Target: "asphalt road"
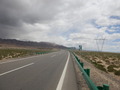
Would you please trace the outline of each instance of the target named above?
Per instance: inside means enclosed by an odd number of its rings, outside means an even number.
[[[72,61],[70,53],[67,51],[62,50],[60,51],[51,53],[42,55],[32,56],[30,57],[13,60],[9,60],[2,62],[0,62],[0,90],[78,90],[77,87],[76,78]]]

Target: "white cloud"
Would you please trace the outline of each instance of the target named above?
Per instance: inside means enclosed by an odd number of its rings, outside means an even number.
[[[120,38],[120,33],[114,33],[110,34],[105,31],[107,30],[113,32],[115,31],[115,27],[111,28],[108,28],[109,26],[114,25],[120,25],[120,19],[114,19],[109,17],[112,16],[120,16],[120,0],[33,0],[22,0],[18,2],[14,2],[17,4],[12,4],[13,0],[11,0],[11,4],[8,3],[7,9],[3,6],[0,7],[4,7],[3,11],[4,11],[8,12],[8,16],[13,19],[16,16],[15,21],[21,23],[19,26],[9,26],[15,28],[15,30],[13,30],[13,32],[9,33],[10,38],[18,38],[23,40],[42,41],[46,41],[64,45],[69,46],[77,46],[81,43],[84,47],[84,49],[95,50],[96,48],[96,41],[93,39],[100,38],[106,38],[107,40],[105,44],[105,50],[111,50],[111,45],[113,40],[118,39]],[[120,43],[116,43],[116,47],[112,48],[116,51],[116,49],[120,44]],[[12,29],[14,28],[8,28],[8,25],[6,30]],[[1,33],[2,32],[6,31],[3,29],[1,29]],[[16,31],[15,36],[13,36],[14,32],[14,31]],[[12,14],[9,12],[12,11]],[[1,13],[0,16],[2,16]],[[11,6],[10,8],[8,7]],[[0,24],[1,26],[1,21]]]

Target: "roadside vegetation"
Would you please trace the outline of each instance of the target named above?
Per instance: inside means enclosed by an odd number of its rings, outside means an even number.
[[[120,76],[120,53],[115,53],[103,52],[99,52],[85,51],[74,51],[75,53],[83,58],[88,61],[92,63],[92,65],[93,63],[95,67],[99,69],[108,73],[114,73],[116,75]]]
[[[21,57],[33,55],[46,53],[54,51],[51,49],[15,49],[11,48],[9,49],[0,49],[0,60],[12,58],[16,58]]]

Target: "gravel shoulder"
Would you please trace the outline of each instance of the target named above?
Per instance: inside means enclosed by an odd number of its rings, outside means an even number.
[[[75,72],[76,73],[76,77],[78,88],[78,90],[89,90],[88,86],[87,86],[86,82],[83,77],[82,74],[82,73],[79,68],[75,60],[74,55],[72,58]]]

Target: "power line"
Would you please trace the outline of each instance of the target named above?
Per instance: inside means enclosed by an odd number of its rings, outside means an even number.
[[[98,51],[102,51],[103,49],[106,38],[98,38],[94,39],[90,38],[82,38],[80,39],[89,40],[96,40],[96,43]],[[101,41],[101,45],[100,43]]]

